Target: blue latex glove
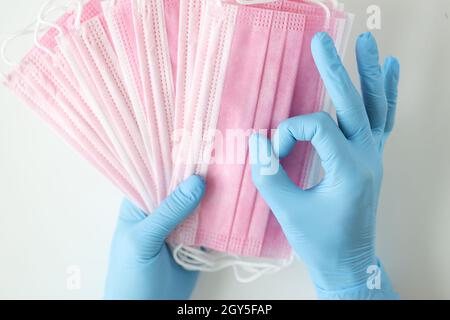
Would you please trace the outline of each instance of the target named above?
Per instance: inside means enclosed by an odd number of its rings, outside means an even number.
[[[171,232],[191,213],[195,210],[204,194],[205,188],[204,180],[197,176],[192,176],[178,187],[149,217],[142,211],[138,209],[130,202],[125,200],[122,206],[115,234],[113,239],[110,259],[110,263],[105,292],[105,299],[132,299],[136,300],[157,299],[189,299],[196,282],[198,273],[187,271],[175,263],[165,241]]]
[[[399,64],[395,58],[386,58],[383,71],[380,66],[376,41],[370,33],[363,34],[358,39],[356,51],[362,89],[362,98],[352,83],[337,53],[332,40],[326,33],[319,33],[313,39],[312,50],[316,64],[327,89],[337,109],[338,126],[327,113],[319,113],[291,118],[281,124],[271,142],[263,136],[255,135],[250,139],[250,150],[253,164],[252,171],[254,182],[263,197],[275,214],[293,248],[306,264],[317,289],[320,298],[379,299],[397,298],[386,275],[375,254],[376,215],[383,174],[382,158],[385,141],[393,129],[399,76]],[[323,181],[317,186],[309,190],[302,190],[292,182],[281,167],[275,174],[267,174],[269,166],[277,166],[280,158],[287,156],[298,141],[311,141],[321,160],[325,173]],[[381,279],[381,289],[370,290],[366,284],[371,272],[378,268]],[[372,284],[377,287],[376,277]]]

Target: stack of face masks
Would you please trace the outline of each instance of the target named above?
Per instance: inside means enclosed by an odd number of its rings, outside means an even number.
[[[5,56],[7,43],[23,34],[35,34],[35,46],[5,79],[5,83],[64,138],[74,148],[107,177],[131,200],[145,212],[151,213],[166,196],[183,180],[194,173],[206,177],[207,192],[198,210],[172,234],[168,241],[172,247],[175,260],[189,270],[215,271],[232,266],[240,281],[250,281],[265,273],[277,271],[290,261],[291,250],[278,223],[252,184],[247,142],[251,133],[257,131],[270,135],[280,122],[291,116],[331,109],[310,51],[311,38],[318,32],[326,31],[334,38],[340,53],[344,53],[353,18],[336,1],[203,0],[92,0],[88,2],[78,0],[59,7],[49,0],[42,8],[35,23],[3,43],[2,54],[5,62],[12,64]],[[309,144],[299,145],[283,164],[292,179],[306,189],[320,180],[320,166]],[[49,21],[48,16],[59,9],[65,13],[55,22]]]

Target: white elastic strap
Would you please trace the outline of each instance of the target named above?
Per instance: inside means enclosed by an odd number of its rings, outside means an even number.
[[[54,52],[53,52],[48,48],[42,45],[39,41],[39,33],[41,29],[41,25],[43,25],[56,29],[60,36],[63,32],[61,27],[55,23],[50,22],[45,19],[44,15],[49,13],[61,7],[57,7],[47,8],[53,4],[55,0],[47,0],[42,6],[38,12],[37,21],[34,32],[34,42],[37,47],[51,56],[54,56]],[[83,8],[83,4],[81,0],[72,1],[69,5],[62,7],[68,10],[74,5],[76,6],[75,10],[75,14],[74,27],[78,29],[81,24],[81,17]]]
[[[21,30],[9,36],[2,41],[0,49],[0,58],[4,64],[10,67],[16,67],[20,64],[11,60],[7,57],[7,49],[9,45],[12,41],[17,39],[23,36],[31,34],[36,33],[36,28],[37,20],[35,20],[27,26]],[[7,76],[4,72],[0,72],[1,80],[6,82]],[[56,7],[51,9],[48,13],[58,10],[61,7]]]
[[[57,8],[65,8],[63,9],[67,10],[71,9],[74,5],[74,10],[76,14],[75,17],[74,22],[74,26],[77,30],[80,27],[81,23],[82,14],[83,8],[86,2],[86,0],[71,0],[68,5],[62,6],[55,6],[51,8],[47,9],[49,6],[55,2],[55,0],[47,0],[43,5],[40,11],[40,13],[38,19],[42,20],[42,13],[48,13],[52,11]]]
[[[216,272],[231,267],[233,270],[236,280],[242,283],[248,283],[254,281],[262,276],[266,274],[274,274],[292,263],[293,257],[288,260],[272,261],[268,262],[262,261],[246,261],[237,256],[211,251],[179,245],[173,249],[173,256],[175,261],[184,268],[191,271]]]
[[[26,27],[22,30],[17,32],[16,33],[11,35],[2,42],[0,51],[0,55],[3,62],[5,64],[9,66],[14,67],[18,65],[18,63],[14,62],[8,58],[6,52],[7,48],[11,41],[12,41],[22,36],[29,35],[27,34],[32,34],[34,30],[33,27],[35,23],[34,21],[33,23]]]
[[[82,1],[80,0],[76,1],[74,3],[76,6],[76,15],[74,25],[75,29],[77,29],[78,30],[81,26],[81,21],[83,10],[84,5]]]
[[[83,1],[79,0],[73,1],[73,3],[68,6],[62,6],[54,7],[49,9],[44,13],[49,4],[55,0],[49,0],[44,4],[39,13],[37,19],[21,30],[9,36],[2,41],[0,48],[0,58],[5,65],[12,67],[17,67],[19,63],[11,60],[7,57],[7,49],[10,43],[14,40],[23,36],[35,33],[34,41],[38,43],[37,44],[39,48],[47,52],[49,51],[48,48],[43,47],[36,39],[36,29],[40,33],[39,26],[42,24],[53,27],[57,27],[61,31],[59,27],[52,24],[50,25],[45,19],[44,14],[50,14],[55,11],[62,9],[63,10],[67,10],[72,4],[76,4],[77,8],[76,13],[75,24],[74,22],[75,27],[79,27],[81,23],[81,18],[83,6]],[[1,75],[6,79],[6,76],[2,71]]]

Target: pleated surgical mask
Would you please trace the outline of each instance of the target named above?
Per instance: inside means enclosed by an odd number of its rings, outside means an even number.
[[[147,155],[137,122],[134,116],[132,103],[125,86],[125,82],[121,73],[118,60],[105,27],[105,23],[101,16],[97,16],[83,23],[79,29],[71,30],[65,35],[58,37],[58,44],[65,58],[69,61],[86,96],[95,108],[97,117],[102,120],[102,124],[108,131],[108,135],[125,166],[134,184],[141,194],[146,195],[148,207],[154,207],[154,199],[150,196],[156,188],[152,176],[149,159]]]
[[[206,0],[179,0],[179,34],[183,36],[178,37],[177,69],[176,84],[176,95],[175,104],[174,125],[175,129],[187,128],[185,113],[185,108],[192,81],[196,59],[197,45],[200,25],[202,14]],[[175,150],[175,159],[177,156],[177,150]]]
[[[156,163],[156,172],[162,175],[162,179],[157,179],[164,182],[163,189],[167,193],[172,173],[172,143],[174,104],[174,84],[166,26],[163,0],[132,0],[132,14],[136,40],[138,62],[140,73],[140,79],[143,86],[144,108],[146,113],[152,149]],[[162,197],[158,199],[158,203],[164,199]]]
[[[83,11],[70,13],[65,14],[37,43],[37,47],[30,51],[20,64],[6,79],[5,83],[17,94],[71,145],[124,192],[129,197],[135,201],[141,207],[145,208],[145,203],[142,196],[135,188],[125,171],[97,117],[93,113],[91,107],[86,101],[81,93],[76,79],[70,68],[69,62],[64,59],[55,39],[64,32],[85,21],[99,14],[99,2],[93,1],[84,7]],[[36,28],[43,25],[36,24]],[[42,6],[42,11],[46,8]]]
[[[204,176],[207,172],[201,172],[196,160],[205,144],[204,134],[211,126],[215,126],[219,112],[223,86],[233,34],[237,10],[236,6],[222,6],[220,1],[206,1],[199,29],[197,51],[190,90],[184,109],[184,131],[178,157],[175,162],[171,187],[172,189],[188,176],[196,173]],[[198,222],[198,215],[194,214],[188,218],[172,237],[173,243],[195,243],[196,233]]]
[[[314,4],[284,2],[246,7],[229,4],[216,5],[216,14],[225,8],[234,8],[236,18],[227,31],[221,31],[233,35],[230,50],[219,41],[212,47],[222,54],[227,54],[228,64],[225,77],[211,75],[204,71],[210,68],[207,51],[201,47],[211,43],[202,38],[206,25],[201,24],[198,40],[196,64],[191,90],[196,94],[198,106],[192,105],[185,109],[185,122],[194,121],[201,125],[188,127],[187,133],[192,132],[191,144],[181,144],[184,157],[209,155],[216,147],[207,134],[208,130],[215,128],[222,134],[231,129],[247,131],[276,128],[281,121],[291,116],[323,110],[323,88],[310,51],[311,39],[315,33],[325,30],[335,36],[338,18],[345,21],[345,17],[337,11]],[[251,180],[249,157],[245,154],[243,163],[216,163],[195,159],[184,159],[187,165],[182,166],[185,177],[193,173],[206,174],[208,189],[197,213],[185,224],[180,227],[171,238],[171,243],[178,244],[175,256],[178,262],[188,268],[203,270],[213,270],[230,264],[240,267],[234,257],[239,256],[248,270],[253,270],[252,276],[279,269],[283,262],[258,265],[258,261],[247,261],[244,257],[265,257],[277,259],[286,259],[291,256],[291,249],[278,223],[256,190]],[[313,164],[314,155],[308,144],[296,149],[300,154],[285,161],[292,178],[302,186],[308,185],[310,176],[316,175],[310,170],[319,170]],[[209,104],[218,91],[221,97],[220,112],[214,117],[215,106]],[[230,254],[228,261],[223,255],[209,251],[196,251],[188,247],[202,247]],[[208,81],[195,80],[199,70]],[[209,100],[200,101],[202,94],[210,93]],[[201,87],[211,82],[214,87]],[[224,23],[225,18],[218,20]]]
[[[131,1],[127,0],[102,1],[102,10],[115,51],[131,103],[138,128],[144,144],[144,148],[148,157],[150,167],[155,178],[155,191],[156,197],[155,201],[164,196],[166,190],[163,190],[165,183],[162,176],[162,170],[158,170],[155,159],[155,154],[152,149],[147,121],[146,111],[144,108],[144,98],[142,84],[140,76],[134,28],[131,12]]]
[[[204,198],[197,211],[181,224],[169,238],[175,260],[188,270],[215,271],[232,266],[239,281],[248,282],[264,274],[278,271],[292,261],[292,251],[278,222],[254,186],[251,177],[247,138],[256,131],[271,135],[280,122],[289,117],[323,110],[333,113],[333,109],[314,63],[310,48],[313,36],[320,31],[329,32],[335,40],[339,53],[344,54],[353,19],[334,1],[202,0],[111,0],[71,1],[63,16],[54,23],[48,21],[47,14],[57,7],[49,7],[54,2],[50,0],[41,10],[36,22],[23,33],[34,32],[36,45],[6,79],[5,83],[61,135],[75,149],[119,188],[139,207],[149,213],[183,180],[193,174],[205,176],[208,187]],[[304,188],[312,187],[321,177],[321,165],[310,143],[300,143],[282,163],[292,180]]]
[[[178,61],[178,43],[179,39],[180,19],[180,0],[164,0],[164,13],[165,17],[167,38],[169,46],[169,52],[172,70],[172,79],[174,82],[174,87],[176,84],[177,75],[178,67],[177,69]]]

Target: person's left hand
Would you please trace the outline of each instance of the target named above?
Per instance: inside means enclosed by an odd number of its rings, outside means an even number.
[[[133,299],[137,300],[158,299],[189,299],[196,282],[198,273],[185,270],[174,261],[165,241],[171,232],[198,206],[205,191],[205,184],[203,179],[197,176],[192,176],[181,184],[152,214],[147,216],[144,212],[138,209],[130,202],[125,200],[121,209],[117,226],[112,245],[109,270],[106,283],[105,299]]]

